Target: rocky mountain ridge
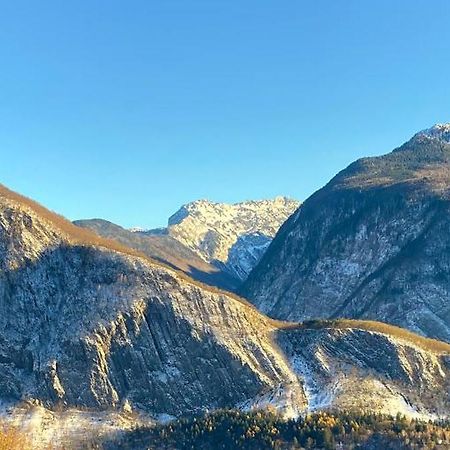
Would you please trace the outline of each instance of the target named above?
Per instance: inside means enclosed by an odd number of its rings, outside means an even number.
[[[421,137],[425,136],[427,137],[434,138],[450,143],[450,123],[440,123],[442,124],[437,124],[430,128],[422,131],[417,134],[416,137]]]
[[[198,200],[184,205],[168,219],[168,228],[155,230],[137,231],[149,235],[155,235],[167,234],[194,252],[205,261],[220,268],[238,280],[243,281],[259,260],[281,225],[299,207],[299,202],[285,197],[278,197],[272,200],[250,201],[232,204],[217,203],[206,200]]]
[[[416,135],[403,146],[384,156],[359,159],[337,175],[323,188],[311,196],[293,216],[285,223],[260,262],[250,275],[240,292],[264,312],[275,318],[298,321],[319,318],[343,317],[379,320],[395,324],[428,336],[450,341],[450,262],[448,230],[450,226],[450,145],[448,141],[449,125],[437,125]]]

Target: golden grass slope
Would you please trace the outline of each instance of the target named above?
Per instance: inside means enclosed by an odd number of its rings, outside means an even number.
[[[420,347],[425,350],[440,354],[450,354],[450,344],[437,340],[421,336],[403,328],[381,322],[366,320],[340,319],[333,319],[331,320],[311,320],[292,326],[297,329],[325,329],[329,328],[334,329],[357,329],[379,333],[394,337]]]

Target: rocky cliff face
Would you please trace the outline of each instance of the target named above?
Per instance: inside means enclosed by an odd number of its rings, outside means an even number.
[[[264,312],[274,317],[291,320],[340,317],[375,319],[397,324],[428,336],[450,341],[450,237],[450,203],[449,199],[450,165],[449,125],[439,125],[416,135],[412,140],[390,154],[375,158],[365,158],[352,164],[306,201],[298,211],[285,223],[259,264],[251,274],[241,292]]]
[[[238,280],[243,281],[259,260],[281,225],[300,205],[297,201],[282,197],[278,197],[273,200],[251,201],[233,204],[215,203],[205,200],[196,201],[185,205],[169,219],[166,233],[193,251],[205,261],[218,267],[231,275]],[[149,234],[161,234],[161,230],[151,231],[143,232]]]
[[[325,322],[310,327],[306,324],[295,330],[285,330],[279,333],[279,341],[293,369],[303,381],[309,411],[329,409],[345,410],[382,411],[394,415],[399,411],[419,417],[426,411],[436,416],[445,415],[450,407],[450,382],[449,377],[450,357],[441,355],[438,349],[433,347],[433,340],[430,347],[423,348],[413,335],[405,336],[403,330],[392,328],[384,330],[382,325],[365,322],[354,322],[340,323],[333,324]]]
[[[448,392],[450,346],[411,335],[404,335],[391,328],[372,328],[365,323],[323,324],[315,328],[272,321],[239,298],[200,284],[112,241],[108,241],[77,227],[39,206],[2,188],[0,194],[0,400],[14,402],[34,398],[49,408],[62,403],[66,407],[88,406],[97,410],[113,408],[144,411],[157,418],[198,412],[221,407],[251,408],[272,405],[291,417],[305,410],[344,405],[349,408],[373,404],[373,410],[427,415],[448,413],[449,404],[443,392]],[[360,392],[354,402],[355,384],[364,382],[366,391]],[[441,405],[432,397],[439,392],[445,402]],[[333,398],[318,401],[329,391]]]

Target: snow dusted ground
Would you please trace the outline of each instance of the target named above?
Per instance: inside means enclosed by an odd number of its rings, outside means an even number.
[[[287,350],[291,367],[298,376],[307,401],[307,411],[311,412],[330,409],[370,411],[393,415],[400,413],[408,417],[426,420],[448,417],[448,371],[446,359],[425,351],[420,347],[404,340],[379,333],[353,329],[340,330],[324,329],[292,334],[290,338],[293,343]]]
[[[307,405],[307,398],[305,397],[305,401],[299,402],[299,398],[302,398],[300,393],[304,394],[297,381],[292,381],[292,384],[280,384],[257,397],[241,403],[237,405],[237,408],[247,411],[261,409],[269,409],[277,411],[282,416],[286,419],[297,418],[306,411]]]
[[[388,381],[384,381],[368,376],[359,376],[355,374],[335,373],[331,381],[327,382],[314,374],[306,362],[299,357],[295,357],[292,362],[293,367],[299,374],[303,381],[303,385],[308,404],[307,412],[314,412],[331,409],[349,410],[358,405],[363,410],[379,411],[394,416],[399,413],[411,418],[426,420],[435,420],[440,416],[424,411],[418,411],[405,397],[399,390],[390,385]]]
[[[36,450],[47,449],[51,446],[55,448],[68,448],[72,449],[83,448],[83,444],[94,442],[104,438],[115,438],[119,433],[143,425],[150,425],[154,423],[153,419],[138,415],[126,413],[82,410],[74,408],[70,408],[60,412],[53,412],[41,406],[31,405],[25,405],[17,407],[10,407],[4,406],[0,407],[0,418],[12,426],[19,428],[30,439],[32,448]]]

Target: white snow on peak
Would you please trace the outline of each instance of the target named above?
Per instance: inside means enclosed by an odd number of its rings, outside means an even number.
[[[183,206],[168,220],[168,234],[182,243],[198,254],[201,258],[208,262],[223,266],[233,275],[240,279],[245,279],[248,274],[258,261],[282,224],[299,206],[299,201],[280,196],[269,200],[254,200],[231,204],[213,202],[205,199],[194,201]]]
[[[426,136],[426,137],[439,139],[444,141],[450,143],[450,123],[439,123],[430,128],[421,131],[415,136],[421,137]]]
[[[211,263],[228,272],[236,278],[244,280],[259,261],[283,222],[299,207],[300,202],[284,196],[278,196],[272,199],[258,200],[250,200],[232,204],[215,202],[205,199],[199,199],[184,205],[168,219],[168,227],[150,230],[139,227],[132,227],[129,231],[151,235],[157,235],[166,234],[177,240],[193,251],[206,262]]]
[[[129,231],[132,232],[136,233],[140,233],[148,231],[148,230],[142,227],[137,226],[135,227],[129,228]]]

